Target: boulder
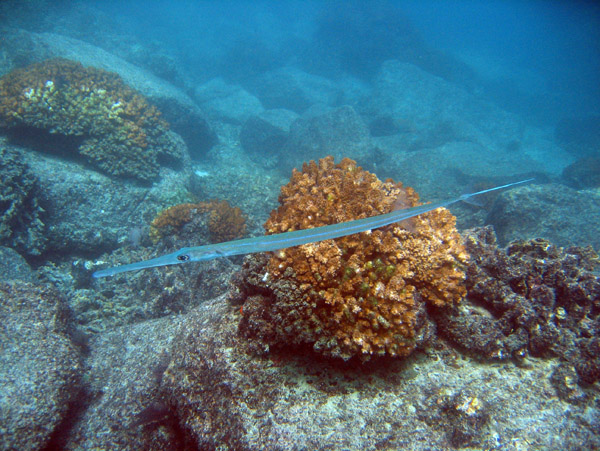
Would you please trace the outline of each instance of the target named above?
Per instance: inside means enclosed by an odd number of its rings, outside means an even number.
[[[557,398],[544,395],[550,389],[547,365],[543,364],[522,368],[512,365],[500,371],[492,366],[455,358],[453,353],[436,352],[407,360],[383,360],[368,366],[355,362],[336,364],[316,357],[302,348],[278,352],[251,347],[238,333],[239,306],[229,304],[221,297],[207,302],[186,317],[179,336],[174,340],[170,363],[162,378],[162,391],[191,442],[199,449],[412,449],[416,450],[443,449],[464,446],[486,449],[511,441],[515,424],[535,425],[531,439],[547,448],[560,447],[562,442],[573,445],[583,440],[596,444],[600,443],[594,427],[577,419],[586,407],[569,405],[577,414],[566,420],[562,413],[567,404]],[[557,434],[547,434],[548,428],[556,428]],[[491,423],[495,433],[488,433]]]
[[[174,418],[168,407],[159,395],[158,388],[168,360],[168,349],[180,325],[182,317],[170,317],[121,327],[95,336],[89,343],[90,352],[86,362],[88,370],[87,401],[60,448],[68,450],[91,449],[152,450],[171,450],[182,449]]]
[[[12,248],[0,246],[0,280],[4,281],[19,280],[27,282],[33,281],[33,271],[24,258]]]
[[[328,155],[333,155],[338,162],[345,157],[354,159],[361,163],[368,160],[371,147],[368,128],[364,121],[351,106],[343,106],[335,109],[316,110],[314,114],[306,114],[291,125],[289,137],[283,149],[280,166],[282,170],[287,171],[294,167],[301,167],[302,163],[323,158]]]
[[[285,108],[301,114],[314,104],[324,104],[330,106],[335,106],[343,94],[342,90],[333,82],[321,76],[313,75],[293,67],[283,67],[263,74],[250,83],[249,89],[256,94],[264,106],[269,109],[278,108]]]
[[[63,302],[53,290],[21,281],[0,284],[0,314],[2,321],[0,332],[1,363],[0,369],[0,449],[39,450],[48,446],[56,429],[65,418],[72,403],[76,401],[80,391],[81,362],[79,353],[67,334],[69,315]]]
[[[80,40],[53,33],[35,33],[22,30],[17,30],[0,47],[19,67],[55,57],[61,57],[79,62],[86,66],[90,66],[118,73],[126,84],[139,92],[158,108],[174,130],[182,136],[188,145],[192,157],[201,157],[216,141],[216,136],[201,111],[191,98],[179,89],[145,70],[135,66],[104,50]]]
[[[487,223],[492,224],[498,236],[498,240],[501,245],[505,245],[512,240],[519,239],[544,238],[551,241],[558,246],[584,246],[591,245],[596,249],[600,249],[600,238],[597,227],[600,222],[600,196],[595,192],[577,191],[564,185],[554,184],[530,185],[516,188],[502,193],[497,199],[487,217]]]
[[[241,125],[250,117],[263,111],[263,107],[257,98],[238,85],[233,85],[226,83],[223,79],[217,78],[197,87],[194,94],[196,100],[203,110],[211,119]]]
[[[240,133],[240,141],[245,151],[252,155],[254,159],[266,163],[270,160],[276,164],[278,157],[283,151],[284,145],[289,135],[292,123],[299,117],[296,113],[290,110],[282,109],[271,109],[250,117],[244,124]]]
[[[43,249],[39,252],[45,255],[59,254],[61,259],[75,255],[91,256],[116,247],[122,243],[127,243],[131,230],[148,224],[159,209],[189,199],[185,185],[188,179],[181,172],[166,168],[161,169],[160,180],[150,188],[133,184],[126,184],[70,161],[57,158],[46,154],[13,147],[14,151],[18,152],[38,181],[38,197],[40,207],[43,211],[42,222]]]
[[[517,168],[526,164],[539,170],[558,175],[573,158],[557,146],[552,137],[533,127],[526,126],[519,117],[500,108],[494,104],[460,87],[410,64],[394,60],[390,60],[384,63],[374,83],[373,95],[360,113],[379,120],[371,128],[377,135],[389,135],[395,132],[395,151],[430,151],[452,144],[464,144],[478,148],[479,156],[476,160],[443,158],[455,167],[467,172],[465,165],[476,164],[479,160],[502,159],[514,163]]]

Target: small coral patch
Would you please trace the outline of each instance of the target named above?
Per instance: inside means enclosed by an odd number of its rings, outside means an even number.
[[[185,225],[200,217],[207,215],[208,232],[212,243],[224,242],[238,238],[244,235],[246,227],[245,218],[240,208],[231,206],[226,200],[216,200],[206,202],[178,204],[160,212],[151,223],[150,232],[150,237],[155,244],[164,237],[180,234]]]

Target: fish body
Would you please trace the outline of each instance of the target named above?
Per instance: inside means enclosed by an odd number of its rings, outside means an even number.
[[[152,259],[115,267],[100,270],[93,273],[93,278],[101,278],[121,273],[155,267],[181,264],[190,262],[211,260],[216,258],[272,251],[340,237],[375,229],[408,219],[418,215],[462,201],[466,201],[478,195],[511,187],[529,182],[534,179],[528,179],[472,193],[464,194],[459,197],[443,201],[423,205],[361,219],[307,229],[230,241],[221,243],[182,248],[175,252]]]

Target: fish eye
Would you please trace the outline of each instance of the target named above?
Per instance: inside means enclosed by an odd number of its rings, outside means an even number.
[[[188,254],[183,254],[178,256],[177,255],[177,259],[182,262],[189,261],[190,257]]]

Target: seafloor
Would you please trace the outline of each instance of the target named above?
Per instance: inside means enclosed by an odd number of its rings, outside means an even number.
[[[166,53],[115,28],[99,27],[92,33],[84,26],[91,13],[82,7],[72,15],[31,25],[19,18],[1,23],[0,59],[0,191],[0,449],[28,450],[141,449],[422,450],[600,450],[600,262],[594,249],[600,249],[599,143],[591,132],[576,140],[577,130],[592,130],[599,124],[591,120],[564,121],[559,130],[534,126],[467,88],[455,72],[444,73],[444,65],[422,65],[410,59],[383,61],[369,83],[349,75],[340,80],[312,74],[292,65],[272,66],[237,83],[222,76],[198,82]],[[223,237],[259,236],[293,168],[328,155],[350,158],[383,180],[389,177],[415,189],[424,201],[457,198],[466,186],[476,190],[533,177],[536,181],[484,199],[482,205],[453,205],[451,209],[471,260],[464,267],[466,297],[448,310],[427,309],[409,357],[342,360],[316,352],[309,343],[280,343],[264,332],[265,323],[250,324],[247,301],[269,303],[284,291],[286,284],[264,284],[265,256],[236,257],[93,279],[94,270],[149,258]],[[103,132],[79,132],[78,126],[111,127],[71,100],[75,118],[27,103],[38,87],[8,104],[12,87],[33,79],[53,57],[118,74],[124,84],[140,95],[130,102],[145,114],[128,139],[145,141],[131,146]],[[157,214],[170,207],[191,203],[200,215],[178,234],[167,228],[158,230]],[[241,210],[227,210],[219,224],[214,199],[223,199]],[[148,122],[161,129],[154,134],[140,132]],[[68,77],[64,73],[53,89],[66,89]],[[139,148],[157,153],[133,160]],[[160,112],[165,128],[145,102]]]

